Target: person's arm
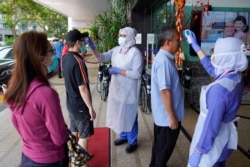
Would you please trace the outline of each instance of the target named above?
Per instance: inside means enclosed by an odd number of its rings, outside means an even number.
[[[85,41],[91,49],[93,53],[97,59],[99,58],[101,54],[100,53],[97,49],[94,42],[93,41],[90,37],[86,37],[85,40]]]
[[[190,30],[184,30],[183,34],[184,34],[187,39],[187,41],[190,45],[191,44],[192,47],[199,57],[200,61],[201,60],[206,56],[204,52],[201,48],[197,42],[197,40],[195,34]],[[190,31],[188,33],[184,32],[186,31]]]
[[[200,60],[202,60],[205,56],[206,58],[206,56],[203,50],[199,50],[196,52]]]
[[[223,116],[225,112],[226,108],[225,98],[228,98],[226,94],[227,91],[217,84],[210,88],[206,95],[207,102],[206,100],[206,102],[208,110],[206,118],[204,124],[204,126],[199,128],[202,128],[200,137],[194,151],[191,155],[188,162],[191,166],[195,166],[198,165],[203,154],[205,154],[209,152],[213,146],[214,140],[218,134],[219,132],[222,121]]]
[[[43,107],[42,113],[44,116],[45,124],[47,128],[50,133],[51,138],[54,144],[60,146],[64,144],[65,144],[67,136],[67,126],[64,120],[60,104],[60,100],[58,95],[54,89],[47,87],[42,87],[40,92],[41,98],[45,100],[41,100],[41,104]]]
[[[97,49],[91,51],[93,52],[93,53],[98,60],[101,54]]]
[[[175,115],[174,110],[172,104],[172,95],[170,90],[168,89],[164,89],[160,92],[161,94],[161,98],[166,111],[169,118],[170,123],[169,128],[174,129],[176,129],[178,126],[178,121]]]
[[[89,90],[88,84],[89,80],[87,76],[87,71],[85,69],[87,68],[84,62],[78,63],[80,62],[79,60],[75,63],[74,68],[74,72],[71,74],[74,76],[72,76],[75,80],[79,90],[80,96],[81,94],[82,99],[86,105],[88,107],[89,111],[91,117],[90,120],[94,120],[96,118],[96,114],[93,108],[91,97],[91,94]]]
[[[176,129],[178,126],[178,121],[176,117],[173,105],[174,101],[172,101],[172,93],[171,88],[172,82],[172,77],[174,77],[172,71],[171,66],[171,65],[172,64],[167,61],[163,62],[159,62],[155,70],[156,76],[161,97],[166,114],[168,116],[170,124],[169,123],[169,128],[174,129]],[[172,67],[172,68],[176,68],[174,67]]]
[[[135,49],[135,50],[132,51],[134,52],[130,52],[127,54],[134,54],[134,55],[130,63],[131,63],[131,69],[129,70],[121,69],[117,67],[112,66],[109,70],[109,73],[113,75],[122,75],[129,78],[134,79],[139,79],[141,76],[143,63],[142,58],[142,56],[139,50]]]
[[[86,43],[88,44],[92,51],[98,61],[103,62],[109,61],[111,60],[112,50],[112,49],[107,52],[103,53],[100,53],[97,49],[94,42],[93,42],[91,38],[87,37],[89,38],[85,38]]]
[[[128,78],[135,79],[139,79],[141,76],[143,65],[143,58],[140,51],[137,49],[135,49],[133,53],[134,55],[133,59],[131,61],[131,70],[123,70],[121,73],[121,75],[127,76]]]
[[[186,36],[187,40],[188,43],[191,44],[192,47],[197,54],[200,60],[200,61],[204,68],[207,72],[208,74],[214,78],[216,78],[216,76],[214,72],[214,68],[211,64],[211,61],[206,55],[197,42],[195,35],[191,30],[187,30],[191,33],[187,33],[183,32],[184,35]],[[185,29],[184,31],[186,31]],[[190,35],[187,35],[188,34]]]
[[[87,86],[87,84],[82,85],[78,86],[81,96],[83,100],[87,106],[88,107],[91,118],[89,119],[93,121],[96,117],[96,114],[93,107],[91,99],[89,90]]]
[[[205,153],[209,152],[213,145],[214,140],[219,132],[223,117],[226,112],[227,101],[226,99],[230,97],[226,96],[229,94],[228,90],[220,85],[218,84],[214,84],[208,91],[206,95],[206,101],[208,110],[206,118],[204,124],[202,132],[197,145],[196,148],[199,150],[203,153]]]

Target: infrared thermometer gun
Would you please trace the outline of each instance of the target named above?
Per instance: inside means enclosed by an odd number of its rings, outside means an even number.
[[[191,44],[192,43],[191,32],[190,30],[184,30],[183,33],[185,37],[186,37],[189,44]]]

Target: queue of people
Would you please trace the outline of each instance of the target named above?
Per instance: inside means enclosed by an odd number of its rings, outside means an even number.
[[[233,150],[237,148],[237,131],[235,125],[237,121],[236,114],[239,108],[243,91],[243,82],[241,72],[247,68],[248,62],[246,54],[242,49],[243,43],[240,39],[233,37],[219,38],[216,43],[213,55],[211,60],[206,56],[197,43],[194,33],[190,31],[191,35],[188,41],[199,56],[202,64],[210,76],[214,77],[215,81],[209,85],[202,87],[200,99],[201,113],[198,120],[190,149],[190,156],[188,162],[188,166],[195,167],[202,166],[225,166],[226,161],[231,154]],[[166,165],[173,151],[180,132],[181,121],[184,117],[184,96],[177,69],[174,64],[174,55],[177,51],[180,45],[179,35],[175,27],[162,26],[159,31],[158,37],[160,49],[153,62],[151,73],[151,101],[154,124],[154,137],[151,156],[150,167],[160,167]],[[120,63],[125,63],[119,60],[119,56],[124,56],[122,46],[126,46],[128,39],[124,42],[124,37],[128,38],[128,32],[121,29],[119,33],[119,37],[118,41],[120,47],[116,47],[102,54],[98,52],[92,40],[88,38],[88,43],[99,61],[104,61],[111,60],[114,66],[110,69],[110,73],[114,76],[127,76],[128,69],[121,69]],[[109,101],[108,108],[114,109],[107,112],[107,126],[119,134],[120,138],[114,141],[114,145],[119,145],[130,141],[127,135],[123,132],[117,130],[127,117],[125,115],[122,120],[119,115],[118,106],[116,101],[121,101],[117,94],[124,88],[120,82],[115,82],[116,77],[113,81],[117,85],[112,85],[112,80],[110,88],[116,90],[116,95],[109,94]],[[108,115],[110,111],[115,115]],[[125,150],[128,154],[128,149],[131,144]],[[111,101],[115,102],[112,107],[109,104],[114,103]],[[115,122],[118,118],[119,123]],[[227,96],[224,95],[227,91]],[[130,125],[134,124],[131,121]]]
[[[81,54],[86,43],[92,50],[96,58],[101,62],[111,61],[109,72],[112,75],[107,105],[106,126],[114,131],[119,137],[112,143],[117,147],[127,142],[126,153],[131,153],[137,150],[139,129],[138,118],[138,109],[141,78],[143,67],[143,57],[140,51],[135,45],[136,30],[131,27],[120,28],[117,40],[119,45],[101,54],[92,39],[76,29],[69,31],[66,37],[68,49],[62,59],[62,66],[66,92],[66,103],[70,121],[69,128],[78,139],[78,144],[87,151],[90,136],[94,135],[94,121],[97,117],[92,101],[87,67]],[[62,114],[58,94],[49,84],[46,74],[47,66],[51,64],[51,58],[54,54],[54,50],[47,39],[46,34],[30,31],[19,36],[14,45],[14,53],[16,60],[14,72],[5,93],[4,98],[12,112],[12,122],[23,141],[21,167],[29,166],[27,164],[55,167],[67,166],[67,155],[65,150],[67,127]],[[220,38],[216,41],[213,55],[210,60],[204,53],[198,44],[194,34],[191,30],[188,42],[196,52],[200,59],[202,65],[215,81],[207,86],[202,87],[200,99],[201,113],[198,119],[190,149],[188,165],[192,167],[205,166],[225,166],[226,161],[237,145],[236,114],[239,108],[243,90],[243,84],[241,72],[247,68],[248,62],[246,56],[242,50],[243,42],[237,38],[233,37]],[[184,116],[184,95],[177,70],[174,63],[175,54],[180,46],[180,35],[174,26],[163,25],[159,30],[158,39],[159,51],[156,55],[152,65],[151,84],[151,97],[154,135],[151,154],[150,167],[161,167],[166,166],[174,150]]]

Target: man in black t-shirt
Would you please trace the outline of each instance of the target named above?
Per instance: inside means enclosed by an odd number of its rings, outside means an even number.
[[[68,32],[67,37],[67,42],[69,49],[68,53],[63,57],[62,64],[65,83],[66,90],[67,108],[69,112],[70,122],[70,129],[76,136],[79,135],[79,139],[78,143],[85,149],[87,150],[88,138],[94,134],[93,120],[96,118],[96,114],[92,105],[92,101],[90,91],[88,73],[85,62],[80,54],[82,45],[84,45],[84,37],[88,36],[86,33],[82,33],[75,29]]]

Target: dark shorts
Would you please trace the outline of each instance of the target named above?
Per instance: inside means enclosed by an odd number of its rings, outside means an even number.
[[[87,138],[94,134],[94,130],[93,121],[92,121],[88,119],[84,120],[76,120],[72,118],[70,118],[70,131],[73,132],[78,132],[81,139],[82,138]]]

